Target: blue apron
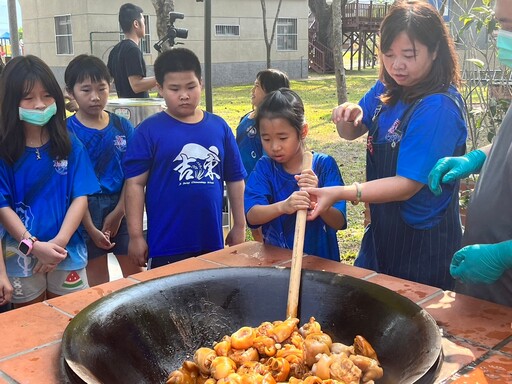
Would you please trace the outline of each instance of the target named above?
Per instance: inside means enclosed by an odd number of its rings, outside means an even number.
[[[452,256],[460,247],[462,232],[459,214],[458,197],[459,188],[457,183],[454,188],[450,203],[439,223],[429,229],[416,229],[406,223],[400,214],[401,202],[393,202],[377,204],[370,204],[371,222],[366,229],[363,238],[360,251],[354,265],[397,277],[449,290],[453,289],[454,281],[449,272],[449,268]],[[378,116],[381,109],[381,104],[377,108],[368,135],[366,176],[368,181],[396,176],[396,169],[401,137],[405,134],[410,117],[419,100],[406,110],[396,131],[397,137],[393,142],[379,143],[373,142],[373,138],[377,137],[378,127]],[[449,94],[445,94],[453,100],[460,107],[460,103]],[[461,155],[466,151],[463,146],[458,151]]]

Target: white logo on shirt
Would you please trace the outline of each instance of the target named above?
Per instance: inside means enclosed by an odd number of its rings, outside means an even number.
[[[117,149],[121,152],[125,152],[126,150],[127,145],[126,136],[122,135],[116,135],[114,139],[114,144]]]
[[[387,133],[385,137],[387,142],[393,142],[395,143],[400,141],[401,139],[401,132],[397,133],[396,131],[400,124],[400,120],[396,119],[392,125],[387,132]]]
[[[247,128],[246,133],[248,138],[253,138],[257,136],[257,131],[255,126],[251,126]]]
[[[62,159],[64,160],[54,160],[53,163],[54,167],[56,171],[59,175],[66,175],[68,170],[68,160],[66,159]]]
[[[181,163],[173,169],[179,173],[179,181],[199,181],[205,178],[209,178],[212,182],[215,178],[220,179],[219,173],[214,172],[214,168],[220,163],[219,152],[217,147],[213,146],[207,149],[201,145],[195,144],[186,144],[182,149],[178,156],[172,161],[174,162],[178,161]]]
[[[18,216],[23,223],[26,228],[30,231],[32,227],[32,223],[34,222],[34,215],[31,210],[31,207],[22,202],[18,202],[15,207],[15,211]]]

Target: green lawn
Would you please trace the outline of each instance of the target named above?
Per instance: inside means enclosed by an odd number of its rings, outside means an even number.
[[[328,154],[334,157],[339,165],[342,176],[346,184],[350,184],[356,181],[363,181],[365,176],[365,140],[359,140],[350,142],[342,139],[338,136],[334,124],[330,121],[331,111],[337,104],[335,79],[333,75],[322,75],[310,74],[310,79],[291,81],[291,87],[302,97],[306,109],[305,113],[310,129],[307,139],[307,144],[310,149]],[[246,85],[219,87],[214,88],[212,93],[213,103],[213,112],[223,117],[234,130],[237,126],[240,118],[251,109],[250,98],[251,84]],[[346,230],[338,232],[341,256],[344,262],[352,263],[358,251],[363,231],[364,205],[353,206],[348,202],[347,207],[348,226]],[[377,70],[347,71],[347,88],[349,91],[348,100],[357,102],[362,96],[373,84],[377,78]]]

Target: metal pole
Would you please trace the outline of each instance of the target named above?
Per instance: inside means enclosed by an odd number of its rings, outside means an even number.
[[[9,27],[10,39],[11,51],[12,57],[20,56],[19,40],[18,35],[18,29],[16,9],[16,0],[8,0],[7,5],[9,21]]]
[[[204,0],[204,16],[205,20],[204,25],[205,30],[204,43],[204,63],[205,69],[204,80],[205,92],[206,110],[209,112],[213,112],[212,99],[211,69],[211,0]]]

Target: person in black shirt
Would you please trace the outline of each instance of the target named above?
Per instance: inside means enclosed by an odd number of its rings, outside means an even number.
[[[147,77],[146,72],[146,67],[142,52],[139,48],[138,44],[145,34],[145,25],[143,11],[140,7],[130,3],[126,3],[121,6],[119,12],[119,23],[125,35],[125,39],[116,44],[109,54],[107,65],[114,80],[118,98],[149,98],[148,90],[156,86],[155,76]]]

